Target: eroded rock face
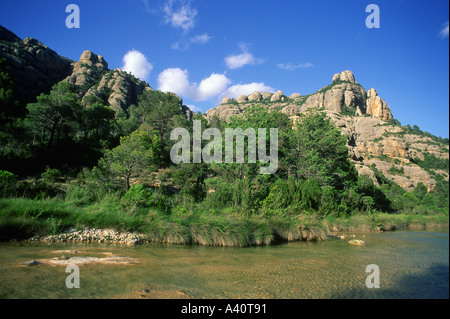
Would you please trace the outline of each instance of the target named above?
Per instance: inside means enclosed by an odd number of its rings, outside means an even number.
[[[96,55],[88,50],[83,52],[78,62],[77,61],[74,65],[72,74],[64,80],[75,85],[79,87],[89,87],[95,84],[102,75],[103,74],[108,71],[108,65],[104,60],[102,56]]]
[[[130,75],[123,71],[116,69],[117,70],[109,71],[103,75],[97,85],[92,86],[86,93],[83,98],[83,102],[86,104],[89,96],[96,96],[105,99],[110,106],[117,111],[121,110],[126,111],[130,105],[138,103],[137,97],[146,90],[151,90],[150,86],[146,83],[130,76]]]
[[[62,80],[72,73],[74,62],[66,58],[60,56],[54,51],[35,39],[29,38],[22,40],[10,31],[0,26],[0,59],[5,58],[11,75],[15,83],[19,99],[27,103],[35,101],[36,96],[42,93],[48,93],[53,85]]]
[[[257,101],[261,101],[262,99],[262,97],[261,93],[256,91],[257,92],[255,92],[248,96],[248,101],[252,102]]]
[[[388,178],[396,183],[406,190],[413,190],[419,183],[423,183],[430,191],[435,187],[436,181],[430,174],[415,163],[413,158],[424,158],[424,154],[433,151],[435,156],[442,158],[449,158],[448,146],[437,146],[429,137],[425,137],[409,134],[405,134],[402,127],[390,124],[383,120],[364,116],[351,117],[330,111],[326,111],[328,116],[336,126],[340,128],[342,133],[347,136],[347,144],[350,158],[354,162],[359,174],[368,176],[377,184],[374,171],[370,168],[374,166]],[[448,174],[440,174],[446,176],[448,180]]]
[[[145,90],[151,90],[150,85],[119,69],[113,70],[108,70],[108,65],[102,56],[95,54],[88,50],[82,53],[78,62],[74,64],[73,73],[64,80],[67,81],[81,88],[80,97],[83,104],[87,105],[92,101],[91,97],[95,97],[101,100],[106,104],[110,106],[116,111],[126,111],[130,105],[138,103],[137,98]]]
[[[235,100],[239,103],[244,103],[248,101],[248,99],[246,95],[241,95]]]
[[[238,110],[243,110],[249,106],[259,102],[265,102],[265,106],[270,108],[281,107],[282,112],[290,116],[301,113],[310,108],[319,108],[335,112],[343,112],[344,110],[352,112],[356,115],[362,115],[366,114],[378,119],[387,120],[393,118],[391,111],[386,102],[379,97],[377,92],[373,89],[368,92],[359,84],[356,81],[352,72],[347,70],[334,75],[332,79],[332,83],[311,95],[303,97],[299,94],[295,93],[288,97],[280,90],[275,93],[265,93],[255,92],[248,96],[244,95],[239,96],[236,100],[238,107],[232,103],[232,99],[228,98],[224,98],[220,106],[207,112],[207,118],[213,114],[221,119],[230,119],[229,114],[239,114]],[[267,106],[267,102],[273,103]],[[232,109],[235,111],[228,111]]]
[[[138,102],[138,97],[146,90],[151,90],[150,86],[145,82],[138,79],[130,74],[119,69],[109,71],[108,64],[103,57],[88,50],[84,51],[76,62],[60,56],[55,52],[37,40],[30,38],[22,40],[10,31],[0,25],[0,59],[5,57],[7,66],[17,88],[18,97],[25,103],[35,102],[37,96],[42,93],[49,93],[53,85],[61,81],[66,81],[74,85],[81,102],[86,106],[98,99],[117,111],[127,111],[129,106]],[[182,104],[182,100],[180,98],[180,107],[188,119],[192,118],[193,114],[191,110]]]
[[[333,82],[338,81],[344,81],[354,83],[356,83],[354,75],[352,72],[352,71],[347,70],[340,73],[334,75],[332,80]]]
[[[273,102],[280,101],[284,101],[286,98],[281,90],[278,90],[276,93],[271,96],[270,101]]]
[[[389,120],[389,119],[393,118],[390,108],[386,103],[386,102],[379,97],[377,92],[376,90],[372,88],[367,92],[366,109],[366,113],[371,115],[374,117],[385,120]]]

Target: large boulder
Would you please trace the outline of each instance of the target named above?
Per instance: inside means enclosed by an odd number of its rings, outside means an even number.
[[[342,81],[347,82],[356,83],[354,75],[352,72],[352,71],[347,70],[340,73],[334,75],[332,79],[332,82],[338,81]]]
[[[255,92],[248,96],[248,101],[251,102],[257,102],[262,100],[262,96],[260,92],[255,91]]]
[[[279,90],[274,94],[273,94],[270,100],[272,102],[280,101],[284,101],[286,98],[281,90]]]

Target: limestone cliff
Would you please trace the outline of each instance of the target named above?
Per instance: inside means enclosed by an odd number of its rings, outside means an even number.
[[[347,70],[334,75],[331,84],[310,95],[301,96],[300,94],[295,93],[288,97],[281,90],[274,93],[265,93],[255,92],[248,96],[242,95],[236,99],[224,98],[222,104],[217,107],[212,109],[207,112],[207,118],[210,119],[215,116],[223,120],[228,121],[231,116],[242,113],[248,107],[258,102],[262,105],[264,105],[271,109],[279,109],[287,115],[292,116],[314,107],[336,112],[351,112],[357,115],[364,115],[366,114],[379,119],[388,120],[393,118],[390,108],[385,101],[381,99],[375,89],[371,89],[367,91],[359,84],[356,81],[353,73]]]

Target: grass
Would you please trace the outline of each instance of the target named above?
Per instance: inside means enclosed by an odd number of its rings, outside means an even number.
[[[260,245],[268,245],[278,242],[316,240],[326,239],[329,232],[342,231],[363,231],[396,230],[437,226],[448,226],[448,216],[438,215],[416,215],[376,213],[365,215],[359,214],[348,217],[319,217],[315,215],[276,215],[272,216],[258,215],[244,216],[227,210],[216,212],[198,209],[194,212],[181,209],[176,213],[161,212],[153,208],[143,207],[132,210],[121,202],[120,196],[108,195],[101,199],[90,203],[75,196],[66,196],[65,200],[58,198],[51,198],[36,200],[17,198],[0,199],[0,234],[7,237],[24,239],[37,235],[41,236],[59,234],[69,227],[82,228],[112,228],[119,231],[136,232],[144,234],[148,241],[163,243],[197,245],[241,247]]]
[[[368,215],[355,215],[344,218],[325,218],[323,221],[324,226],[333,232],[346,231],[388,231],[425,228],[430,227],[448,227],[449,223],[449,217],[444,215],[428,215],[406,214],[375,213]]]

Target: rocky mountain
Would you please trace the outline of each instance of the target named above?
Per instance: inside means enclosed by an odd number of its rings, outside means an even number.
[[[227,122],[233,116],[237,116],[253,105],[261,105],[273,111],[286,113],[295,123],[300,114],[311,108],[318,108],[324,111],[338,128],[346,135],[349,154],[360,174],[369,175],[378,184],[376,173],[381,172],[388,178],[409,191],[422,182],[430,191],[436,184],[436,179],[441,178],[448,180],[449,176],[448,168],[444,169],[424,165],[425,162],[447,160],[448,167],[449,151],[448,138],[446,142],[427,133],[401,126],[394,118],[389,106],[378,94],[376,90],[372,88],[367,91],[357,82],[353,73],[347,70],[333,75],[330,84],[309,95],[301,95],[297,93],[287,96],[281,91],[273,93],[259,92],[240,96],[236,99],[224,98],[222,104],[206,112],[205,116],[210,122],[214,117]],[[76,88],[81,102],[86,106],[98,99],[118,112],[127,110],[129,106],[138,102],[140,94],[146,90],[152,90],[150,85],[119,69],[110,70],[104,58],[89,51],[84,51],[77,62],[60,56],[55,52],[37,40],[30,38],[22,40],[10,31],[0,26],[0,59],[5,59],[8,69],[14,80],[19,98],[25,103],[33,102],[40,93],[48,93],[53,85],[61,81],[71,82]],[[189,108],[183,105],[183,101],[178,97],[180,107],[189,120],[193,115]]]
[[[22,40],[13,33],[0,25],[0,59],[4,58],[14,79],[19,99],[25,103],[34,101],[36,96],[43,92],[49,92],[52,86],[56,83],[64,79],[72,73],[74,62],[69,59],[60,56],[55,52],[37,40],[32,38],[26,38]]]
[[[105,104],[110,106],[117,111],[121,110],[126,111],[130,105],[137,103],[139,95],[145,90],[153,90],[147,83],[136,78],[132,75],[119,69],[109,70],[108,64],[102,56],[93,53],[88,50],[82,53],[78,62],[74,63],[73,72],[63,80],[75,84],[79,89],[80,99],[84,105],[88,105],[92,101],[91,97],[101,99]]]
[[[449,160],[449,145],[437,140],[430,135],[407,129],[394,120],[391,110],[387,103],[380,97],[375,89],[366,90],[356,82],[354,74],[349,70],[336,74],[332,78],[332,83],[313,94],[302,96],[298,92],[286,97],[281,90],[275,93],[268,93],[254,92],[248,96],[242,95],[236,99],[224,98],[222,104],[206,112],[207,119],[211,120],[215,117],[228,122],[231,117],[241,114],[250,106],[259,105],[287,114],[294,122],[298,119],[300,114],[311,108],[318,108],[324,111],[333,122],[347,137],[347,144],[350,156],[360,174],[369,175],[377,185],[378,183],[375,172],[380,171],[388,178],[407,190],[412,190],[421,182],[431,191],[436,184],[436,174],[448,181],[448,170],[439,170],[435,171],[419,166],[418,162],[423,161],[430,157]]]
[[[103,57],[88,50],[84,51],[77,62],[60,56],[55,52],[37,40],[30,38],[22,40],[13,33],[0,25],[0,59],[4,58],[17,89],[19,98],[25,103],[35,102],[36,96],[42,93],[48,93],[53,85],[61,81],[66,81],[71,83],[76,87],[81,103],[86,106],[99,99],[116,111],[127,111],[130,105],[137,103],[140,95],[146,90],[152,90],[149,84],[120,69],[110,70],[107,63]],[[184,106],[180,97],[180,107],[189,119],[194,115],[187,106]]]
[[[313,94],[302,96],[296,92],[290,96],[285,96],[281,90],[274,93],[265,93],[255,92],[248,96],[242,95],[236,99],[224,98],[221,105],[208,111],[207,118],[210,119],[215,116],[222,120],[228,121],[231,116],[242,113],[247,107],[255,104],[255,102],[265,105],[271,109],[276,109],[290,116],[293,116],[315,106],[316,107],[335,112],[350,112],[356,115],[369,115],[372,117],[384,120],[389,120],[393,118],[390,108],[385,101],[381,99],[375,89],[371,89],[367,91],[359,84],[355,81],[355,77],[351,71],[344,71],[333,76],[332,83]]]

